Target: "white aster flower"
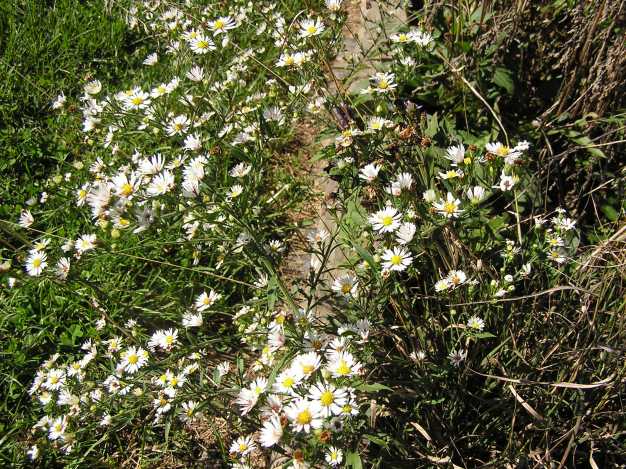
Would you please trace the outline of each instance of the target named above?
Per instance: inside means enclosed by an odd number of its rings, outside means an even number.
[[[323,421],[320,406],[318,402],[305,399],[299,399],[285,408],[285,412],[291,423],[293,429],[297,432],[303,431],[308,434],[313,429],[321,428]]]
[[[390,249],[386,249],[382,255],[383,265],[383,269],[391,271],[402,271],[406,269],[412,262],[412,257],[409,251],[403,247],[399,246]]]
[[[377,177],[380,170],[382,166],[375,164],[369,164],[360,169],[359,178],[371,183]]]
[[[400,226],[401,216],[395,208],[389,206],[384,209],[380,210],[369,217],[368,220],[374,230],[383,233],[393,232]]]

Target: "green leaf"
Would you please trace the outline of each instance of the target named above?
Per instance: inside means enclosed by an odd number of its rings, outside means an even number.
[[[506,69],[502,68],[496,68],[494,75],[493,74],[492,82],[497,85],[506,90],[508,94],[513,94],[514,90],[514,83],[511,76],[510,72]]]
[[[346,456],[346,465],[354,469],[362,469],[362,462],[360,457],[358,453],[354,452],[348,452]]]
[[[365,392],[377,392],[383,390],[392,391],[394,390],[382,384],[378,383],[372,383],[370,384],[361,384],[354,387],[358,390]]]
[[[475,334],[474,337],[479,339],[488,338],[493,338],[497,337],[495,335],[488,332],[480,332],[482,333]]]
[[[601,206],[601,210],[606,217],[611,221],[617,221],[619,218],[619,214],[615,208],[612,206],[607,204]]]
[[[369,252],[359,245],[357,244],[353,244],[353,248],[356,250],[360,257],[367,261],[367,262],[370,266],[372,269],[376,264],[376,263],[373,257]]]
[[[427,116],[427,127],[425,131],[425,135],[431,138],[435,136],[438,130],[439,125],[438,124],[438,120],[436,112],[435,114]]]
[[[367,434],[362,435],[368,440],[382,447],[386,448],[388,447],[388,443],[382,439],[378,437],[371,435]]]

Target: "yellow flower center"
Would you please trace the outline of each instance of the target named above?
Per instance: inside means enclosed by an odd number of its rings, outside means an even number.
[[[341,290],[343,294],[347,294],[351,292],[352,287],[350,284],[346,283],[342,285]]]
[[[390,226],[393,222],[393,217],[391,216],[386,216],[382,217],[382,225],[385,226]]]
[[[305,409],[298,414],[296,420],[300,425],[305,425],[309,424],[312,420],[312,416],[309,410]]]
[[[208,41],[204,40],[202,40],[197,43],[197,47],[200,49],[204,49],[208,48]]]
[[[343,413],[350,414],[352,410],[352,408],[350,404],[345,404],[342,408]]]
[[[174,337],[172,335],[168,335],[167,337],[166,335],[165,341],[167,345],[172,345],[174,342]]]
[[[452,202],[446,202],[443,207],[444,212],[451,214],[455,213],[456,209],[456,204]]]
[[[144,100],[143,98],[139,96],[136,96],[131,99],[132,104],[136,105],[137,106],[142,104]]]
[[[334,401],[334,396],[332,392],[328,390],[324,392],[323,392],[320,397],[320,401],[323,405],[327,407],[331,405]]]
[[[282,382],[283,387],[287,388],[291,388],[295,384],[295,380],[291,377],[286,377]]]
[[[302,370],[304,374],[309,374],[313,372],[315,368],[314,367],[312,364],[303,364],[302,366]]]
[[[389,86],[389,84],[387,80],[385,79],[381,79],[378,84],[378,88],[383,90],[388,88]]]
[[[220,30],[224,28],[224,21],[217,19],[214,23],[214,29],[216,30]]]
[[[37,268],[41,266],[42,262],[41,258],[35,258],[32,263],[33,267]]]
[[[132,354],[128,356],[128,363],[133,365],[138,363],[139,358],[136,354]]]
[[[468,157],[464,158],[464,161],[463,161],[465,165],[467,165],[471,164],[472,160],[470,157]]]
[[[502,146],[497,149],[497,154],[500,156],[507,156],[510,152],[510,151],[509,147],[505,146]]]
[[[390,259],[390,263],[393,265],[400,265],[402,261],[402,259],[400,255],[395,254],[393,255],[392,255]]]
[[[53,384],[57,384],[59,381],[59,380],[58,376],[51,376],[50,378],[50,382]]]
[[[288,65],[293,65],[295,62],[295,58],[292,56],[290,55],[286,57],[285,62]]]
[[[344,359],[340,360],[336,371],[338,375],[346,375],[350,373],[350,368]]]
[[[306,30],[308,34],[315,34],[317,31],[317,27],[315,25],[311,25],[307,27]]]
[[[403,34],[400,34],[398,38],[399,42],[406,42],[408,40],[408,36],[406,34],[402,33]]]
[[[248,447],[247,444],[243,443],[240,443],[238,448],[240,453],[242,453],[247,450]]]
[[[127,182],[128,183],[125,183],[121,186],[120,191],[121,195],[126,196],[128,196],[132,194],[133,192],[133,188],[131,184]]]

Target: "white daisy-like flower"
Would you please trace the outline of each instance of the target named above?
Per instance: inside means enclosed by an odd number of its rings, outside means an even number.
[[[332,290],[345,297],[358,297],[358,281],[357,277],[351,274],[344,274],[334,280]]]
[[[327,366],[327,369],[333,377],[338,378],[353,376],[359,373],[362,367],[362,365],[355,359],[353,355],[346,351],[336,353],[332,353],[327,357],[329,362]]]
[[[149,356],[147,351],[139,347],[130,347],[121,353],[121,360],[122,360],[118,366],[118,368],[130,374],[134,374],[142,367],[146,364]]]
[[[400,226],[401,216],[395,208],[389,206],[384,209],[378,211],[369,217],[368,220],[374,230],[383,233],[393,232]]]
[[[373,91],[381,94],[390,92],[394,90],[398,86],[395,82],[395,75],[392,73],[376,73],[371,79],[373,86]]]
[[[111,188],[115,193],[119,197],[130,200],[140,187],[141,180],[138,174],[131,173],[130,178],[123,172],[118,173],[118,174],[111,178]]]
[[[203,323],[203,318],[200,312],[197,313],[187,312],[183,316],[182,321],[182,325],[186,328],[197,327],[201,327]]]
[[[51,109],[56,110],[60,109],[64,106],[66,101],[66,97],[62,91],[54,100],[51,104]]]
[[[68,423],[68,416],[60,416],[53,420],[50,424],[48,431],[48,439],[52,441],[65,439],[65,434]]]
[[[368,129],[371,131],[379,131],[385,128],[385,127],[389,127],[393,126],[393,122],[387,119],[378,116],[374,116],[369,119],[368,124]]]
[[[230,449],[230,453],[236,454],[241,457],[251,453],[256,449],[256,445],[252,436],[248,435],[249,436],[242,436],[236,439],[231,445]]]
[[[149,94],[143,91],[139,88],[136,88],[132,90],[131,94],[126,96],[123,102],[124,107],[129,110],[138,110],[147,108],[151,102]]]
[[[375,164],[368,164],[360,170],[359,174],[359,178],[367,182],[371,183],[377,177],[380,170],[382,166]]]
[[[149,158],[145,158],[141,160],[138,166],[139,172],[143,175],[150,176],[159,173],[163,169],[164,165],[164,160],[161,154],[157,153]]]
[[[241,195],[244,191],[244,187],[239,184],[237,184],[232,186],[229,190],[227,195],[229,199],[234,199]]]
[[[484,322],[480,317],[476,316],[471,316],[467,322],[467,327],[474,330],[481,331],[484,329]]]
[[[321,365],[321,356],[315,352],[307,352],[296,357],[291,364],[291,368],[298,370],[303,377],[307,378],[313,374]]]
[[[150,54],[144,59],[143,64],[147,66],[151,66],[155,65],[158,61],[158,55],[156,52]]]
[[[56,273],[57,277],[61,280],[66,280],[69,274],[70,268],[71,262],[70,264],[70,259],[66,257],[61,257],[57,263],[56,268]]]
[[[207,22],[209,29],[213,32],[213,36],[216,36],[220,34],[225,33],[229,30],[236,28],[237,24],[235,20],[229,16],[224,17],[220,17],[215,20]]]
[[[410,222],[402,223],[396,232],[396,239],[397,243],[401,245],[405,245],[411,242],[416,232],[416,225]]]
[[[516,182],[514,177],[512,176],[507,175],[503,172],[502,171],[500,178],[500,180],[497,186],[494,186],[494,188],[498,188],[502,191],[509,191],[512,189]]]
[[[251,165],[244,163],[239,163],[233,167],[230,171],[229,174],[233,177],[239,178],[244,177],[251,171],[252,167]]]
[[[277,377],[273,385],[273,392],[280,394],[286,394],[295,395],[295,389],[302,381],[304,377],[300,369],[296,368],[288,368],[280,373]]]
[[[391,271],[403,271],[411,264],[413,259],[409,251],[402,247],[398,246],[391,249],[386,249],[381,257],[383,261],[383,269]]]
[[[18,223],[22,228],[26,228],[31,226],[34,222],[34,218],[30,210],[21,210],[20,217]]]
[[[467,281],[467,276],[464,271],[458,270],[453,270],[448,273],[447,279],[448,285],[454,288],[459,286],[463,284]]]
[[[437,198],[437,195],[434,189],[429,189],[424,192],[423,192],[422,196],[425,202],[429,203],[433,203]]]
[[[82,235],[75,241],[74,246],[78,254],[82,255],[83,253],[94,249],[96,244],[96,234],[86,234]]]
[[[201,82],[204,78],[204,70],[201,66],[194,65],[186,74],[185,76],[192,81],[197,82]]]
[[[475,186],[470,188],[469,188],[467,192],[467,196],[471,203],[476,204],[477,204],[485,198],[486,191],[485,190],[482,186]]]
[[[444,173],[445,172],[439,172],[438,174],[438,178],[444,180],[449,180],[458,178],[462,178],[464,176],[464,172],[462,170],[456,169],[452,169],[454,170],[449,170]]]
[[[323,422],[320,405],[318,402],[305,399],[299,399],[285,408],[285,412],[291,423],[293,430],[297,432],[303,431],[308,434],[313,429],[321,428]]]
[[[521,151],[515,148],[511,148],[499,142],[491,143],[487,143],[485,147],[488,152],[494,155],[504,158],[505,162],[510,165],[514,164],[521,156]]]
[[[447,290],[450,286],[449,281],[445,278],[441,279],[435,283],[435,291],[437,292],[441,292]]]
[[[433,205],[437,212],[447,218],[457,218],[464,211],[459,208],[461,201],[454,197],[452,193],[448,192],[445,200],[441,198],[439,202],[435,202]]]
[[[184,115],[178,115],[169,121],[165,129],[167,135],[171,136],[180,135],[186,133],[187,129],[189,128],[190,122],[188,117]]]
[[[339,389],[331,384],[318,383],[311,387],[307,397],[312,401],[318,402],[320,407],[320,411],[323,417],[330,417],[333,415],[341,415],[343,406],[347,401],[347,391],[343,389]]]
[[[322,33],[325,29],[325,26],[319,18],[315,20],[313,19],[306,19],[300,23],[300,38],[306,38],[318,35]]]
[[[182,403],[181,407],[181,412],[179,416],[183,422],[193,422],[199,416],[197,412],[198,402],[190,400]]]
[[[460,144],[456,146],[450,146],[446,151],[445,157],[449,160],[455,165],[463,163],[465,159],[465,148],[463,144]]]
[[[258,401],[260,395],[253,390],[248,388],[242,388],[239,393],[237,398],[235,402],[240,408],[241,415],[245,415],[251,411],[254,407]]]
[[[186,136],[184,142],[183,146],[184,150],[197,151],[201,150],[202,146],[202,141],[201,137],[197,134],[191,134]]]
[[[95,95],[99,93],[102,89],[102,85],[100,81],[96,79],[91,81],[84,86],[84,92],[90,95]]]
[[[43,271],[47,266],[47,254],[42,251],[31,251],[29,255],[26,260],[26,270],[29,276],[40,276]]]
[[[153,333],[148,343],[148,347],[152,350],[155,350],[157,348],[167,351],[171,350],[176,344],[178,333],[178,329],[169,329],[167,330],[159,330]]]
[[[338,12],[341,8],[342,0],[325,0],[325,5],[328,10],[332,12]]]
[[[207,37],[199,32],[194,38],[189,41],[189,46],[192,51],[196,54],[202,55],[208,53],[216,48],[213,42]]]
[[[282,425],[280,421],[280,417],[273,415],[263,423],[263,426],[260,432],[259,440],[260,444],[264,447],[270,447],[278,443],[281,439],[283,434],[283,430]]]
[[[165,194],[173,189],[175,182],[174,175],[168,170],[166,170],[153,177],[151,181],[146,190],[149,196],[156,196]]]
[[[199,311],[203,311],[209,308],[217,301],[221,298],[220,294],[211,289],[208,294],[205,290],[196,298],[195,303],[195,308]]]
[[[46,389],[50,391],[60,390],[65,384],[66,377],[66,373],[63,369],[59,368],[55,368],[48,371],[45,382],[41,385]]]
[[[343,459],[343,454],[342,450],[332,446],[328,448],[325,454],[325,459],[327,463],[331,466],[338,466],[342,463]]]

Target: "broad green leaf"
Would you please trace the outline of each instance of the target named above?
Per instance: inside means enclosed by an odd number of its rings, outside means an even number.
[[[509,71],[503,68],[496,68],[495,72],[492,79],[493,83],[497,85],[506,90],[508,94],[513,94],[514,90],[514,83],[512,79]]]

